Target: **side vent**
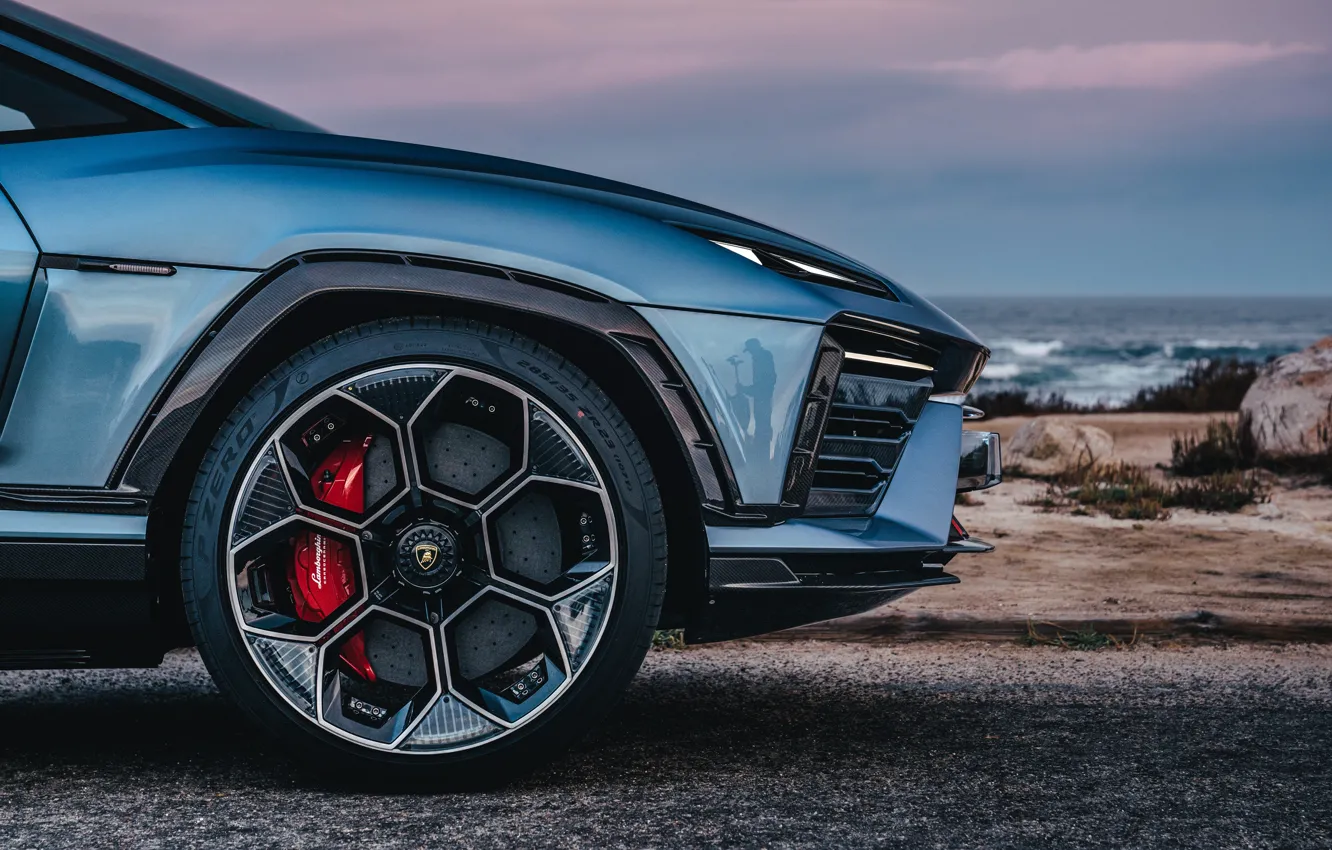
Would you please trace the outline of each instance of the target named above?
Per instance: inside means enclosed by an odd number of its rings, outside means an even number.
[[[782,503],[794,506],[802,505],[808,497],[815,473],[818,445],[826,425],[843,359],[843,348],[825,332],[815,364],[791,455],[788,463]]]
[[[706,505],[720,509],[726,507],[727,495],[723,484],[724,468],[716,445],[694,413],[695,405],[689,400],[685,383],[670,365],[663,362],[651,347],[628,335],[613,334],[641,371],[660,388],[660,397],[677,414],[673,417],[681,428],[681,435],[692,458],[692,466],[697,472]]]
[[[820,445],[805,515],[810,516],[866,515],[872,513],[889,484],[914,426],[932,390],[929,378],[911,382],[843,372],[838,381],[823,439]]]
[[[792,497],[804,496],[804,516],[866,516],[874,511],[890,483],[915,424],[934,387],[933,374],[940,351],[921,340],[913,329],[868,321],[862,323],[830,325],[816,370],[816,379],[806,402],[806,413],[788,472],[788,491]],[[813,465],[805,493],[798,492],[807,463],[802,451],[806,425],[812,424],[821,409],[826,409],[813,452]],[[831,394],[827,394],[827,352],[836,351],[840,365]]]

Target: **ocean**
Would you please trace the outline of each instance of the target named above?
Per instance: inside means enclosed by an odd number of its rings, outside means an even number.
[[[1011,297],[973,298],[939,297],[933,301],[976,334],[994,352],[976,390],[1023,388],[1038,394],[1063,393],[1070,401],[1120,403],[1132,397],[1139,389],[1170,382],[1183,375],[1189,364],[1200,359],[1233,357],[1261,362],[1302,348],[1332,333],[1332,298],[1089,298]]]

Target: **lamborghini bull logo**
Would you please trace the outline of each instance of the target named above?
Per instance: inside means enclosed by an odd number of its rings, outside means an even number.
[[[416,545],[413,549],[413,555],[416,565],[423,571],[427,572],[433,568],[439,559],[440,552],[440,548],[436,543],[430,542],[424,542]]]

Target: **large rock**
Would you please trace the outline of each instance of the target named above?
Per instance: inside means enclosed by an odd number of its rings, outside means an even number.
[[[1110,434],[1101,428],[1054,417],[1038,417],[1022,425],[1014,435],[1009,445],[1004,446],[1005,465],[1014,471],[1035,475],[1053,475],[1070,468],[1107,460],[1113,451],[1114,441]]]
[[[1304,456],[1318,453],[1325,449],[1332,423],[1332,337],[1327,337],[1301,351],[1276,359],[1263,368],[1241,401],[1241,414],[1250,417],[1259,452],[1270,457]]]

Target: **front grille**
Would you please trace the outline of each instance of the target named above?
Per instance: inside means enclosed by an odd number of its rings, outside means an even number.
[[[890,483],[910,434],[933,388],[930,378],[909,381],[850,372],[857,361],[847,360],[838,379],[823,435],[817,451],[812,482],[804,512],[805,516],[851,516],[872,514]]]
[[[782,505],[810,517],[848,517],[872,515],[892,481],[912,431],[930,396],[937,392],[964,392],[970,389],[989,352],[966,341],[890,321],[842,313],[828,324],[816,359],[788,467]]]

